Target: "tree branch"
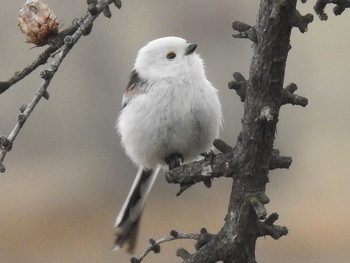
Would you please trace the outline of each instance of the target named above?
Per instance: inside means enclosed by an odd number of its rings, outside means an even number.
[[[231,177],[235,178],[239,161],[239,153],[237,149],[229,146],[221,140],[216,140],[215,145],[225,145],[225,151],[231,148],[232,150],[227,152],[213,155],[209,158],[205,158],[202,160],[188,164],[186,164],[171,170],[165,173],[165,176],[168,183],[180,184],[180,189],[177,196],[193,185],[200,182],[206,182],[215,178],[224,177]],[[280,156],[278,149],[273,149],[271,155],[271,160],[269,168],[270,170],[282,168],[287,169],[289,168],[292,162],[291,157]]]
[[[293,83],[292,83],[282,90],[282,97],[283,95],[282,101],[282,105],[287,104],[297,105],[305,107],[308,103],[308,99],[304,97],[294,94],[294,93],[297,89],[297,85]]]
[[[328,19],[328,15],[326,14],[324,10],[327,5],[329,4],[333,4],[337,5],[333,8],[333,13],[336,15],[341,15],[345,9],[350,7],[350,0],[317,0],[315,5],[314,8],[315,11],[318,16],[319,16],[320,20],[324,20],[324,21]]]
[[[236,71],[233,75],[234,80],[229,82],[228,85],[229,89],[233,89],[236,90],[236,94],[240,97],[242,103],[243,101],[244,103],[247,82],[243,75],[241,73],[237,72]]]
[[[43,80],[40,87],[32,100],[25,106],[21,108],[21,112],[18,116],[16,125],[7,138],[7,140],[1,140],[12,146],[14,141],[28,118],[42,97],[48,98],[47,90],[50,83],[65,57],[81,37],[90,33],[94,20],[113,2],[117,7],[121,7],[121,0],[108,0],[94,1],[88,0],[89,7],[87,12],[83,17],[78,20],[69,28],[51,39],[52,45],[46,50],[35,60],[21,72],[15,74],[9,81],[0,83],[0,90],[5,91],[12,85],[29,74],[40,65],[46,63],[48,58],[53,53],[55,57],[48,69],[41,71],[40,76]],[[7,153],[12,147],[6,147],[3,142],[0,146],[0,172],[5,172],[5,167],[3,163],[5,157]]]
[[[278,218],[279,217],[277,213],[273,213],[263,222],[260,221],[260,236],[264,236],[268,235],[272,237],[274,239],[278,239],[283,236],[288,234],[288,230],[286,227],[282,227],[277,225],[273,225],[273,224]]]
[[[231,27],[239,33],[233,34],[234,39],[235,38],[245,38],[250,40],[255,43],[257,42],[257,37],[256,33],[255,28],[247,24],[240,21],[233,21],[231,25]]]
[[[76,20],[74,23],[68,28],[62,31],[56,35],[49,38],[48,42],[50,45],[46,50],[39,55],[37,59],[36,59],[30,64],[20,71],[15,72],[13,76],[9,80],[0,82],[0,95],[13,85],[24,78],[41,65],[46,64],[49,57],[57,51],[64,43],[64,38],[74,33],[78,29],[79,25]]]
[[[171,231],[169,236],[164,237],[158,240],[151,239],[149,240],[151,245],[146,249],[142,255],[138,258],[133,257],[130,261],[133,263],[138,263],[142,262],[145,257],[152,251],[155,253],[159,253],[160,251],[160,244],[176,240],[184,239],[188,239],[201,240],[203,244],[203,239],[207,239],[208,235],[211,235],[207,233],[207,232],[203,227],[200,234],[192,233],[181,233],[174,230]],[[177,250],[177,255],[183,258],[184,258],[189,254],[185,249],[181,248]]]

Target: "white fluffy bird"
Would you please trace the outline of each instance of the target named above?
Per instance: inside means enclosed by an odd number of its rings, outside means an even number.
[[[125,242],[129,243],[129,252],[133,252],[139,220],[147,197],[159,171],[168,165],[170,169],[177,166],[182,162],[189,162],[194,160],[197,156],[210,150],[214,139],[218,137],[222,119],[221,106],[217,95],[217,91],[206,78],[202,60],[195,51],[197,45],[189,43],[184,39],[177,37],[164,37],[152,41],[139,50],[129,83],[123,96],[122,104],[123,108],[117,122],[117,128],[121,137],[122,144],[130,158],[138,165],[139,169],[130,191],[116,219],[115,225],[116,233],[115,248],[121,248]]]

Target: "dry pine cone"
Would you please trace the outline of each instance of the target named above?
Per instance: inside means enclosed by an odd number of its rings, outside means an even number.
[[[36,44],[34,45],[41,46],[47,44],[49,36],[56,35],[58,32],[59,23],[56,21],[57,19],[56,15],[52,12],[48,5],[39,0],[27,0],[25,4],[21,8],[18,16],[19,22],[18,24],[21,30],[26,36],[26,42]]]

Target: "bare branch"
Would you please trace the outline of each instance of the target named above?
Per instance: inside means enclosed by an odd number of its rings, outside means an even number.
[[[304,97],[294,94],[294,93],[297,89],[297,85],[293,83],[292,83],[282,90],[283,99],[282,101],[282,105],[286,104],[299,105],[305,107],[308,103],[308,99]]]
[[[122,3],[121,0],[114,0],[113,2],[115,6],[119,9],[122,7]]]
[[[296,27],[299,28],[300,32],[303,33],[307,31],[308,29],[308,24],[312,22],[313,20],[313,15],[311,14],[307,14],[304,16],[301,15],[298,10],[295,10],[293,14],[290,18],[289,22],[292,27]]]
[[[242,22],[238,21],[234,21],[233,23],[232,21],[231,27],[239,33],[233,34],[234,39],[235,38],[246,38],[250,40],[255,43],[256,41],[257,43],[257,38],[255,28]]]
[[[232,188],[228,210],[225,220],[225,224],[216,236],[198,251],[191,255],[186,255],[185,263],[204,262],[208,263],[221,261],[225,263],[238,262],[255,262],[255,246],[257,238],[263,234],[278,238],[288,233],[286,228],[267,224],[259,220],[265,218],[267,213],[264,205],[270,200],[265,194],[266,184],[269,180],[268,175],[269,170],[291,163],[291,157],[279,157],[279,153],[273,147],[280,108],[284,99],[283,92],[283,85],[286,61],[290,46],[290,36],[292,27],[297,26],[301,32],[305,32],[311,19],[310,15],[302,17],[296,9],[296,0],[285,0],[279,1],[261,0],[256,26],[250,26],[239,22],[233,23],[232,27],[240,33],[233,37],[248,37],[253,41],[253,56],[250,67],[249,78],[245,83],[243,78],[239,77],[229,84],[229,87],[245,88],[240,96],[244,104],[244,115],[242,119],[242,129],[236,145],[232,151],[216,155],[210,161],[202,161],[194,163],[192,167],[184,166],[175,169],[170,172],[169,181],[187,185],[201,180],[202,172],[207,166],[211,167],[212,172],[209,176],[219,177],[221,175],[233,178]],[[250,37],[248,32],[254,30],[254,37]],[[273,222],[269,217],[267,223]],[[183,174],[177,174],[180,169]]]
[[[174,230],[172,230],[169,236],[164,237],[158,240],[150,239],[150,242],[151,246],[149,246],[139,258],[132,257],[130,261],[133,263],[138,263],[142,262],[145,257],[152,251],[156,253],[160,253],[160,244],[176,240],[185,239],[191,239],[198,240],[199,238],[202,234],[190,233],[181,233]],[[181,249],[177,251],[178,256],[183,257],[185,257],[185,249]]]
[[[256,192],[247,195],[247,198],[249,198],[250,203],[252,206],[256,214],[259,219],[265,219],[267,214],[266,210],[264,205],[268,203],[270,201],[267,195],[263,192]]]
[[[350,7],[350,0],[317,0],[315,5],[314,8],[315,11],[318,16],[319,16],[320,20],[324,20],[324,21],[328,19],[328,15],[326,14],[324,10],[327,5],[329,4],[333,4],[337,5],[333,8],[333,13],[336,15],[341,15],[345,9]]]
[[[24,124],[42,97],[48,98],[47,89],[51,81],[65,57],[80,38],[82,36],[87,34],[91,29],[94,21],[105,8],[115,1],[112,0],[103,0],[94,4],[97,13],[93,14],[89,11],[71,27],[52,39],[53,44],[32,63],[20,72],[15,74],[9,81],[0,83],[0,89],[4,91],[24,77],[29,74],[40,65],[45,63],[51,54],[54,52],[55,58],[48,69],[42,71],[40,75],[43,79],[43,81],[35,96],[25,107],[21,107],[22,112],[18,116],[17,123],[7,138],[11,145],[12,145]],[[5,173],[5,166],[3,165],[3,161],[9,149],[1,147],[0,156],[0,171]]]
[[[199,182],[203,182],[221,177],[234,177],[237,171],[237,167],[239,160],[239,154],[236,148],[232,148],[225,143],[226,147],[230,147],[231,150],[224,153],[212,155],[210,158],[205,158],[199,161],[183,165],[171,170],[165,174],[166,179],[168,183],[180,184],[180,191],[176,194],[179,195],[193,185]],[[288,169],[292,162],[291,157],[280,156],[278,149],[273,149],[271,155],[270,170],[281,168]],[[223,145],[224,142],[220,140],[216,140],[215,143]],[[229,149],[225,147],[225,151]]]
[[[285,227],[284,227],[272,224],[279,219],[277,218],[279,217],[277,213],[273,213],[263,222],[260,221],[260,236],[264,236],[268,235],[272,237],[274,239],[279,239],[279,238],[288,234],[288,229]]]
[[[236,90],[236,93],[240,98],[243,103],[245,99],[246,88],[247,82],[243,75],[241,73],[237,72],[236,71],[233,75],[234,80],[229,82],[228,85],[229,89],[233,89]]]
[[[292,163],[292,158],[287,156],[280,156],[279,150],[277,149],[273,149],[271,154],[271,158],[270,162],[269,167],[270,170],[279,169],[288,169]]]
[[[213,143],[214,147],[219,150],[219,151],[223,153],[227,153],[233,151],[234,149],[234,148],[227,144],[222,140],[218,139],[215,139]]]

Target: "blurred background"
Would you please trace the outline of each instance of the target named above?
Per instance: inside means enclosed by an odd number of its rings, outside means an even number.
[[[234,91],[227,90],[227,84],[232,78],[232,73],[238,71],[247,77],[252,53],[250,41],[232,38],[231,20],[239,20],[254,25],[260,1],[254,0],[246,1],[218,0],[214,1],[140,0],[124,1],[121,11],[112,7],[112,18],[98,17],[91,34],[80,41],[64,61],[49,88],[50,100],[40,102],[16,140],[13,149],[5,158],[6,173],[0,175],[0,263],[75,262],[129,262],[129,256],[125,251],[111,252],[115,217],[127,194],[137,169],[125,155],[114,128],[121,103],[121,97],[127,83],[137,51],[150,40],[163,36],[176,35],[198,44],[198,51],[205,61],[208,78],[219,90],[224,112],[225,124],[220,137],[233,146],[241,128],[242,104]],[[267,207],[269,213],[277,212],[281,215],[278,224],[287,226],[291,232],[277,242],[269,237],[259,239],[256,253],[258,262],[320,262],[347,262],[350,256],[350,190],[350,73],[350,36],[348,32],[350,10],[336,18],[328,7],[329,21],[321,22],[317,17],[304,35],[294,28],[284,83],[297,82],[299,89],[297,93],[310,99],[307,108],[287,105],[281,109],[275,146],[285,155],[294,157],[290,170],[271,171],[267,192],[271,200]],[[223,224],[228,202],[231,183],[229,179],[215,179],[211,190],[197,184],[179,197],[175,197],[178,186],[170,185],[160,176],[149,199],[143,216],[136,256],[140,255],[148,245],[148,238],[159,238],[167,235],[173,229],[183,232],[198,232],[201,227],[206,227],[209,232],[216,233]],[[17,26],[17,14],[25,0],[5,0],[0,11],[1,20],[0,27],[0,80],[6,80],[37,57],[45,48],[31,48]],[[49,67],[45,65],[0,96],[0,134],[7,136],[14,127],[20,106],[30,101],[40,85],[39,70]],[[46,0],[65,28],[75,18],[85,14],[86,1]],[[180,262],[173,251],[181,245],[193,252],[193,241],[178,241],[162,245],[162,254],[149,256],[144,262]],[[313,11],[314,0],[304,5],[299,4],[299,11],[303,14]]]

